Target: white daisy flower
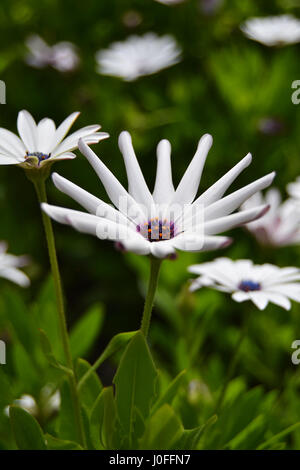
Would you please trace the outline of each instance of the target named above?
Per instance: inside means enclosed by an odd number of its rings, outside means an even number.
[[[60,223],[69,224],[79,231],[119,242],[125,250],[144,255],[151,254],[156,257],[163,258],[174,255],[176,249],[186,251],[208,251],[226,246],[232,241],[227,237],[216,235],[237,226],[249,222],[264,214],[269,207],[265,205],[232,214],[248,198],[258,191],[270,185],[276,173],[271,173],[224,197],[222,197],[235,178],[252,162],[250,153],[212,186],[196,198],[203,169],[208,152],[212,144],[212,137],[207,134],[200,139],[196,153],[175,191],[173,184],[171,166],[171,146],[167,140],[162,140],[157,147],[157,166],[156,179],[153,194],[149,190],[137,160],[129,133],[122,132],[119,139],[119,146],[124,158],[129,188],[128,192],[90,148],[83,141],[79,141],[79,148],[89,161],[100,178],[109,197],[116,208],[114,208],[57,174],[53,174],[53,181],[57,188],[71,197],[87,210],[90,214],[59,207],[43,204],[42,208],[48,215]]]
[[[299,20],[291,15],[278,15],[280,16],[262,17],[258,17],[250,18],[241,25],[241,29],[247,37],[268,46],[283,46],[300,42],[300,20]]]
[[[300,202],[300,177],[297,177],[295,181],[287,185],[287,191],[290,196],[296,201],[294,202]]]
[[[3,240],[0,244],[0,277],[7,279],[17,284],[22,287],[27,287],[30,285],[30,281],[28,277],[20,270],[18,268],[28,265],[28,257],[24,256],[18,256],[12,255],[7,253],[7,244]]]
[[[194,291],[203,287],[209,287],[224,292],[232,294],[232,299],[238,302],[242,302],[250,300],[261,310],[265,309],[269,302],[273,303],[287,310],[291,309],[291,304],[290,299],[300,303],[300,269],[293,267],[280,268],[270,264],[256,265],[250,260],[240,260],[234,261],[227,258],[219,258],[214,261],[197,265],[193,265],[188,268],[189,272],[199,275],[191,284],[190,290]]]
[[[30,66],[37,68],[43,68],[47,66],[50,66],[61,72],[69,72],[77,68],[80,62],[75,45],[66,41],[60,42],[50,47],[39,35],[30,35],[26,41],[26,45],[30,52],[26,55],[25,60]]]
[[[247,229],[254,235],[258,242],[264,245],[270,245],[275,247],[291,245],[300,243],[300,210],[292,199],[288,199],[282,203],[281,196],[279,190],[275,188],[272,188],[267,191],[265,198],[260,191],[247,200],[242,206],[242,210],[247,210],[262,204],[267,204],[270,206],[270,210],[261,218],[246,225]]]
[[[96,55],[96,60],[98,64],[98,72],[105,75],[117,76],[127,81],[132,81],[142,76],[153,74],[180,61],[180,57],[181,51],[174,38],[168,35],[159,37],[154,33],[148,33],[143,36],[130,36],[125,42],[116,42],[110,45],[108,49],[98,51]]]
[[[31,114],[27,110],[23,110],[18,114],[17,125],[19,136],[4,128],[0,128],[0,165],[7,165],[16,164],[28,169],[42,167],[56,161],[75,158],[76,156],[72,151],[78,148],[78,142],[79,138],[83,138],[86,143],[94,144],[110,136],[106,133],[97,131],[102,127],[99,125],[90,125],[76,131],[72,134],[65,138],[70,128],[79,115],[79,112],[74,112],[63,121],[57,129],[53,120],[48,118],[43,118],[37,125]]]

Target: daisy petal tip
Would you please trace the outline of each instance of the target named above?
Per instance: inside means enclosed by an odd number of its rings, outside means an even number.
[[[119,136],[118,140],[118,144],[121,151],[125,148],[123,147],[127,145],[132,145],[132,141],[130,133],[127,131],[122,131]]]
[[[200,145],[206,144],[210,149],[213,143],[213,138],[211,134],[205,133],[200,139],[198,145],[198,149]]]
[[[230,246],[233,242],[233,238],[227,238],[227,240],[225,240],[225,241],[221,243],[220,248],[226,248]]]

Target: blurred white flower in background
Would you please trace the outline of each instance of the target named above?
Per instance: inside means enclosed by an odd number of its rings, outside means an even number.
[[[242,205],[242,209],[246,210],[261,204],[266,204],[270,205],[270,210],[261,218],[246,225],[247,229],[253,234],[259,243],[276,247],[296,244],[300,244],[300,210],[292,199],[288,199],[282,203],[281,196],[279,190],[275,188],[271,188],[266,192],[265,196],[260,192],[257,193],[250,198]]]
[[[0,165],[9,165],[16,164],[28,169],[31,168],[39,168],[57,161],[76,158],[76,156],[72,151],[78,148],[78,138],[83,138],[86,143],[94,144],[110,136],[106,133],[97,131],[102,127],[99,125],[92,125],[86,126],[76,131],[67,137],[66,136],[71,127],[80,114],[79,112],[75,112],[68,116],[57,129],[53,120],[48,118],[44,118],[37,124],[31,114],[26,109],[19,112],[17,120],[17,126],[20,137],[4,128],[0,128]]]
[[[120,242],[125,250],[144,255],[151,254],[158,258],[173,257],[177,250],[188,251],[205,251],[223,248],[232,242],[230,238],[217,235],[237,226],[251,221],[263,215],[268,209],[267,205],[258,206],[249,210],[234,213],[246,199],[250,197],[256,192],[269,186],[273,180],[276,173],[271,173],[224,197],[225,193],[236,178],[251,162],[250,153],[245,157],[213,185],[197,197],[201,178],[207,155],[212,144],[212,137],[206,133],[200,140],[195,154],[175,191],[172,179],[171,156],[171,144],[166,140],[162,140],[157,147],[157,167],[154,191],[151,193],[145,180],[136,157],[129,132],[122,132],[119,138],[119,146],[124,158],[128,182],[128,192],[91,149],[83,142],[79,140],[79,149],[86,157],[98,175],[108,195],[116,209],[57,174],[52,174],[54,183],[58,189],[71,197],[91,214],[42,203],[42,209],[51,217],[58,222],[69,225],[81,232],[90,234],[102,239]]]
[[[195,291],[203,287],[207,287],[227,293],[232,294],[232,299],[237,302],[252,301],[260,311],[265,309],[269,302],[273,303],[287,310],[291,309],[291,304],[290,299],[300,303],[300,269],[293,267],[280,268],[270,264],[256,265],[250,260],[240,260],[234,261],[228,258],[219,258],[211,262],[189,266],[188,271],[200,276],[191,282],[190,291]]]
[[[180,61],[181,50],[173,37],[167,35],[160,37],[153,33],[148,33],[143,36],[132,35],[123,42],[116,42],[110,45],[108,49],[98,51],[96,55],[96,60],[98,64],[97,70],[101,74],[115,76],[123,79],[127,81],[135,80],[140,77],[152,74],[177,63]]]
[[[61,72],[68,72],[72,71],[78,67],[80,60],[78,55],[76,45],[66,41],[58,43],[50,47],[39,35],[31,35],[26,40],[26,45],[29,51],[25,57],[26,64],[36,68],[42,68],[50,66]]]
[[[297,177],[295,181],[287,185],[287,191],[290,196],[296,201],[294,202],[300,203],[300,176],[298,177]]]
[[[254,17],[247,20],[241,25],[241,29],[247,37],[268,46],[283,46],[300,42],[300,20],[291,15],[277,15],[279,16],[261,17]]]
[[[27,265],[29,260],[28,256],[18,256],[12,255],[7,253],[7,243],[2,241],[0,243],[0,277],[4,278],[13,282],[17,284],[22,287],[27,287],[30,285],[30,281],[27,275],[24,274],[19,268]]]
[[[167,5],[173,5],[177,4],[182,3],[187,0],[154,0],[157,2]]]
[[[39,398],[38,403],[34,397],[28,394],[23,394],[20,398],[13,401],[13,405],[17,406],[23,409],[35,417],[40,416],[47,419],[58,412],[60,408],[61,402],[61,396],[59,390],[55,390],[53,384],[47,384],[41,389]],[[10,406],[9,405],[5,407],[4,412],[6,416],[9,416],[9,410]]]

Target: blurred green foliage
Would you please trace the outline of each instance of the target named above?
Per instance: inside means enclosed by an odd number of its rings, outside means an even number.
[[[119,179],[126,185],[125,171],[117,144],[117,136],[124,128],[132,133],[135,149],[147,181],[153,186],[156,162],[155,148],[160,138],[171,140],[174,182],[178,182],[192,156],[201,135],[209,131],[215,141],[202,176],[201,191],[206,188],[251,150],[254,157],[252,164],[233,187],[238,187],[273,170],[277,172],[275,183],[284,194],[285,185],[300,174],[300,108],[291,103],[292,82],[300,78],[299,45],[282,48],[270,49],[245,38],[239,29],[240,23],[250,16],[289,13],[299,14],[300,2],[288,0],[269,2],[226,0],[210,15],[204,15],[200,0],[189,0],[172,8],[150,0],[87,0],[83,3],[72,0],[27,0],[2,0],[0,6],[0,26],[2,34],[0,57],[0,78],[6,82],[8,103],[0,107],[0,126],[15,131],[18,110],[28,109],[38,121],[46,116],[53,118],[57,124],[73,111],[82,111],[77,126],[99,123],[112,137],[93,148]],[[161,405],[150,418],[152,425],[143,437],[144,447],[155,445],[160,438],[155,422],[166,420],[166,431],[171,430],[169,445],[185,448],[192,441],[202,448],[300,448],[300,429],[291,427],[300,420],[299,394],[300,388],[300,371],[291,362],[291,341],[300,338],[300,307],[295,303],[290,313],[270,305],[263,313],[246,304],[238,305],[222,294],[206,290],[191,295],[187,288],[187,265],[225,254],[233,258],[250,258],[257,263],[269,262],[283,266],[299,264],[299,247],[263,250],[242,228],[232,232],[235,243],[223,253],[180,254],[177,260],[163,262],[156,306],[150,331],[150,345],[158,370],[162,395],[176,375],[185,369],[173,406],[179,414],[186,429],[198,429],[192,434],[183,431],[169,404],[162,399]],[[32,288],[22,292],[1,279],[0,286],[0,334],[7,344],[7,364],[0,366],[0,410],[25,393],[33,395],[39,405],[38,421],[52,437],[48,437],[48,448],[77,448],[73,441],[68,410],[58,418],[44,414],[41,391],[45,383],[59,384],[63,402],[68,403],[69,392],[58,367],[49,366],[38,329],[43,330],[49,339],[53,356],[60,361],[61,354],[56,322],[54,295],[51,281],[47,281],[49,266],[39,209],[32,186],[20,168],[0,166],[0,239],[9,240],[10,251],[16,254],[29,253],[32,259],[28,272],[32,280]],[[115,251],[113,244],[80,234],[65,226],[54,224],[58,253],[64,285],[73,356],[94,361],[114,334],[138,329],[149,270],[148,259]],[[183,50],[183,62],[157,74],[130,83],[96,74],[95,52],[131,34],[142,34],[149,31],[175,36]],[[35,70],[24,63],[25,39],[32,33],[40,34],[49,44],[66,40],[78,45],[81,62],[80,67],[72,73],[62,74],[50,68]],[[199,427],[210,419],[238,338],[242,322],[245,316],[250,316],[248,335],[242,346],[235,376],[227,390],[224,408],[215,424],[210,424],[198,440]],[[54,170],[107,201],[103,187],[87,162],[79,153],[76,161],[59,163]],[[11,434],[7,416],[0,411],[0,449],[36,445]],[[12,421],[32,430],[32,439],[41,442],[39,427],[14,407]],[[105,362],[99,370],[104,385],[110,385],[120,356],[119,352],[115,358]],[[47,185],[49,200],[53,204],[76,207],[72,201],[57,190],[49,179]],[[262,132],[261,121],[275,118],[280,124],[280,131],[272,135]],[[135,27],[126,26],[125,15],[129,12],[137,12],[142,21]],[[95,373],[88,408],[103,388]],[[109,391],[104,393],[96,412],[106,403],[110,414],[114,412]],[[79,361],[81,375],[90,365]],[[54,439],[59,428],[61,440]]]

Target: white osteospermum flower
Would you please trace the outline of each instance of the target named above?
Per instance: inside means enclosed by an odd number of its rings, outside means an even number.
[[[18,113],[17,125],[19,136],[4,128],[0,128],[0,165],[7,165],[16,164],[28,169],[42,167],[56,161],[75,158],[76,156],[72,151],[78,148],[78,139],[83,138],[86,143],[91,144],[97,143],[110,136],[106,133],[97,131],[102,127],[99,125],[90,125],[76,131],[65,138],[70,128],[79,115],[79,112],[74,112],[63,121],[57,129],[54,120],[47,118],[43,118],[37,125],[31,114],[27,110],[23,110]]]
[[[300,210],[292,199],[288,199],[282,203],[281,196],[279,190],[275,188],[272,188],[267,191],[265,198],[260,191],[247,200],[242,206],[242,210],[247,210],[262,204],[267,204],[270,206],[270,210],[261,218],[246,225],[247,229],[252,233],[261,244],[275,246],[285,246],[300,243]]]
[[[287,186],[287,190],[288,194],[297,202],[300,202],[300,177],[297,177],[295,182],[289,183]]]
[[[74,70],[79,65],[79,58],[75,46],[71,43],[67,41],[60,42],[51,47],[38,35],[30,35],[26,41],[26,46],[28,47],[29,51],[25,58],[26,62],[33,67],[38,68],[43,68],[47,66],[51,66],[61,72],[68,72]]]
[[[129,190],[127,191],[91,149],[83,142],[79,141],[79,148],[89,161],[100,178],[109,197],[116,208],[114,208],[57,174],[53,174],[53,181],[57,188],[71,197],[87,210],[90,214],[42,203],[43,210],[56,221],[73,226],[77,230],[121,243],[125,250],[144,255],[151,254],[156,257],[163,258],[174,255],[176,249],[186,251],[200,251],[217,249],[227,245],[232,241],[227,237],[216,235],[237,226],[251,221],[265,213],[269,206],[264,205],[245,211],[231,214],[249,197],[259,190],[270,185],[275,174],[271,173],[224,197],[222,197],[235,178],[252,162],[250,153],[219,180],[196,199],[202,172],[208,152],[212,144],[212,137],[207,134],[200,139],[197,150],[176,190],[173,187],[171,165],[171,146],[167,140],[162,140],[157,147],[157,171],[153,195],[149,190],[137,160],[129,133],[122,132],[119,139],[119,146],[123,156],[126,168]]]
[[[12,255],[7,253],[7,244],[4,242],[0,242],[0,277],[4,278],[13,282],[17,284],[22,287],[27,287],[30,285],[30,281],[28,277],[18,268],[28,265],[28,258],[25,256],[18,256]]]
[[[278,15],[280,16],[262,17],[255,17],[247,20],[241,25],[241,29],[247,37],[268,46],[279,46],[297,43],[300,42],[300,20],[299,20],[291,15]]]
[[[181,51],[174,38],[168,35],[159,37],[154,33],[148,33],[142,36],[131,35],[125,42],[116,42],[110,45],[109,49],[97,51],[96,58],[98,65],[98,72],[105,75],[110,75],[119,77],[127,81],[131,81],[143,76],[153,74],[180,61],[180,57]]]
[[[300,269],[293,267],[280,268],[270,264],[256,265],[250,260],[240,260],[236,261],[226,258],[220,258],[213,261],[197,265],[193,265],[188,268],[189,272],[199,275],[191,284],[190,288],[191,292],[203,287],[209,287],[224,292],[232,294],[233,301],[242,302],[250,300],[261,310],[265,309],[269,302],[273,303],[287,310],[291,309],[291,304],[290,299],[300,303]]]

